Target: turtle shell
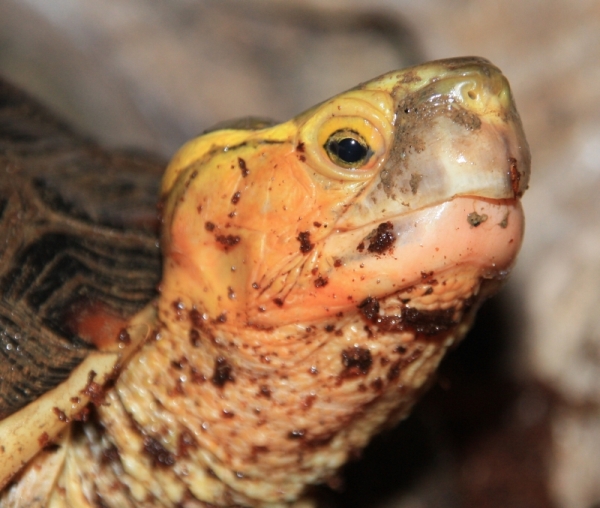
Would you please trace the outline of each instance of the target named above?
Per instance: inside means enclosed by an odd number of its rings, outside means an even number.
[[[44,431],[30,429],[33,415],[41,426],[51,413],[56,395],[73,400],[73,412],[79,411],[86,404],[80,392],[92,383],[100,384],[111,376],[128,351],[147,335],[147,328],[130,329],[130,318],[141,310],[154,297],[160,276],[160,263],[156,204],[160,177],[164,168],[164,162],[145,154],[106,150],[76,133],[28,96],[10,84],[0,80],[0,465],[0,487],[13,472],[6,464],[26,461],[56,433],[57,427]],[[29,436],[30,448],[21,458],[12,456],[18,435]],[[68,420],[58,413],[52,421]],[[105,336],[114,337],[113,343],[106,343]],[[41,413],[43,403],[50,410]]]

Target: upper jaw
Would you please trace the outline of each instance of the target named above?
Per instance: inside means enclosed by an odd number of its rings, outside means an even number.
[[[412,70],[420,80],[391,90],[395,103],[394,131],[390,149],[381,170],[362,192],[360,197],[343,216],[337,226],[346,229],[438,204],[458,196],[471,196],[497,200],[518,198],[528,186],[530,167],[530,153],[508,83],[499,70],[484,60],[472,58],[442,61]],[[384,77],[378,86],[385,86]]]

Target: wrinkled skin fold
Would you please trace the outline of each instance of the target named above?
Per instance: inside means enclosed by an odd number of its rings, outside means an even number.
[[[442,60],[381,76],[335,97],[285,123],[253,130],[219,129],[191,141],[178,152],[167,169],[162,186],[162,227],[163,275],[158,299],[141,319],[152,330],[148,339],[134,352],[87,423],[63,430],[57,451],[44,451],[6,492],[3,503],[27,492],[45,473],[50,506],[244,506],[287,507],[303,499],[308,486],[327,481],[379,431],[405,417],[430,380],[445,352],[463,338],[481,301],[495,292],[510,272],[521,243],[524,217],[519,199],[528,185],[530,154],[508,84],[498,69],[481,58]]]

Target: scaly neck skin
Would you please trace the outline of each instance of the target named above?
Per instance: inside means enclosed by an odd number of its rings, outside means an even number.
[[[221,323],[206,319],[189,301],[162,298],[159,303],[160,329],[156,340],[149,342],[130,363],[117,382],[116,391],[122,404],[144,436],[150,436],[172,456],[169,475],[165,476],[165,468],[150,466],[147,472],[158,482],[170,481],[186,486],[197,498],[220,505],[234,502],[250,506],[289,501],[298,497],[306,485],[323,481],[331,476],[383,426],[406,415],[449,345],[462,336],[468,319],[463,302],[478,291],[479,279],[473,274],[448,273],[437,278],[465,288],[457,299],[454,319],[464,324],[448,324],[436,335],[417,334],[413,328],[385,330],[383,322],[364,309],[339,317],[335,322],[287,326],[272,330],[236,329],[232,321]],[[406,294],[380,302],[379,316],[390,315],[398,311]],[[424,287],[414,287],[410,292],[426,292]],[[153,459],[145,452],[147,464],[153,464]]]

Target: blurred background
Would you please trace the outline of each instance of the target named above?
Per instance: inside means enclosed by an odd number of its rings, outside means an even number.
[[[438,381],[407,422],[378,438],[359,461],[349,466],[336,489],[322,488],[323,506],[335,508],[544,508],[600,508],[600,106],[600,1],[592,0],[380,0],[198,0],[0,0],[0,73],[33,94],[78,128],[108,146],[144,148],[168,159],[180,144],[221,120],[253,114],[284,120],[326,98],[384,72],[432,59],[464,55],[483,55],[501,68],[510,81],[533,153],[532,186],[524,198],[528,226],[521,258],[506,289],[482,309],[475,330],[444,363]]]

